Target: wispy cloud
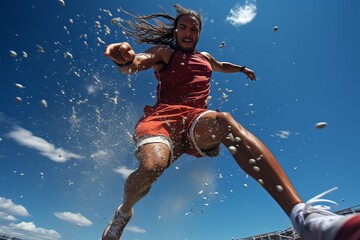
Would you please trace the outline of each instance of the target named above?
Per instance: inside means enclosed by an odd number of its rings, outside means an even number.
[[[134,232],[137,233],[146,233],[146,230],[140,228],[136,226],[129,226],[125,229],[128,231]]]
[[[58,162],[64,162],[68,160],[73,158],[78,159],[84,158],[82,156],[69,152],[61,148],[57,148],[52,144],[48,142],[44,139],[33,135],[33,133],[23,128],[19,127],[15,127],[14,130],[7,135],[18,143],[22,145],[39,151],[40,154],[47,157],[52,160]]]
[[[94,160],[97,163],[101,165],[106,163],[106,160],[110,157],[107,155],[109,155],[108,153],[102,150],[100,150],[95,153],[91,154],[90,158]]]
[[[255,18],[257,9],[255,4],[254,3],[246,2],[245,5],[237,5],[231,9],[229,14],[226,18],[226,21],[231,22],[229,23],[233,25],[236,26],[244,25],[250,22]]]
[[[135,172],[135,169],[129,169],[125,166],[121,166],[113,170],[117,173],[121,174],[125,180],[134,170]]]
[[[82,227],[84,226],[88,226],[92,225],[92,222],[85,217],[80,214],[80,213],[62,212],[55,212],[54,215],[58,218],[65,221],[75,224]]]
[[[216,192],[217,182],[217,176],[212,166],[203,161],[198,161],[193,163],[191,169],[186,169],[186,174],[181,185],[177,186],[176,189],[169,189],[170,193],[165,195],[158,199],[157,207],[159,216],[165,221],[174,221],[185,214],[192,212],[196,212],[199,210],[203,211],[205,204],[210,203],[215,196],[212,193]],[[203,199],[201,201],[194,201],[194,197]]]
[[[7,199],[2,197],[0,197],[0,209],[1,211],[10,215],[21,216],[30,216],[30,215],[26,209],[26,208],[21,205],[16,205],[18,204],[13,203],[11,199]]]
[[[46,240],[56,240],[61,238],[60,234],[54,230],[50,229],[50,230],[42,228],[36,227],[36,225],[32,222],[21,222],[17,224],[13,223],[12,223],[6,226],[4,226],[0,225],[0,232],[12,234],[16,233],[16,236],[19,237],[27,239]]]

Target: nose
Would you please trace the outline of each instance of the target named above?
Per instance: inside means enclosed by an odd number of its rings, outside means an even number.
[[[184,33],[185,38],[186,37],[190,37],[191,35],[189,30],[186,30]]]

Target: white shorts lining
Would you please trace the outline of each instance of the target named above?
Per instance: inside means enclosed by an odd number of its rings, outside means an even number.
[[[135,152],[142,146],[146,144],[153,143],[162,143],[168,146],[169,150],[170,150],[169,165],[170,166],[173,162],[174,157],[172,144],[171,140],[166,137],[162,136],[156,136],[147,135],[143,136],[138,139],[136,139],[136,143]]]
[[[212,110],[208,110],[202,113],[194,119],[190,126],[189,133],[190,137],[195,148],[200,154],[201,156],[205,157],[209,156],[205,153],[200,149],[195,141],[195,132],[194,134],[195,127],[201,117],[208,113],[214,112],[216,112]]]

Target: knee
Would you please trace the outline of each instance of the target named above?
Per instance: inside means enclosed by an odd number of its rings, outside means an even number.
[[[238,124],[235,120],[230,113],[224,112],[220,112],[219,114],[218,112],[217,118],[216,118],[219,125],[220,125],[221,129],[225,129],[226,128],[231,129],[233,126]]]
[[[136,155],[139,161],[139,171],[140,171],[147,176],[160,176],[163,172],[168,166],[169,164],[170,152],[167,146],[155,144],[148,144],[143,146],[138,150]]]
[[[219,112],[217,118],[217,122],[219,123],[220,127],[224,133],[229,133],[236,132],[242,134],[240,135],[245,135],[247,134],[247,130],[238,122],[236,121],[230,113],[224,112]]]
[[[139,159],[140,161],[139,167],[139,171],[142,172],[144,177],[155,178],[155,179],[161,176],[162,174],[168,166],[168,161],[164,158],[166,157],[161,157],[157,158],[153,158]]]

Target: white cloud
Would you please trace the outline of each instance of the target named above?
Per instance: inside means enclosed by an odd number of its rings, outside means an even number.
[[[22,145],[39,151],[40,154],[47,157],[52,160],[58,162],[64,162],[72,158],[79,159],[83,158],[82,156],[69,152],[68,152],[61,148],[57,148],[52,144],[41,138],[33,135],[33,133],[23,128],[19,127],[15,127],[15,129],[7,135],[18,143]]]
[[[1,221],[3,220],[13,222],[18,220],[12,215],[10,215],[7,213],[0,211],[0,221]]]
[[[133,169],[129,169],[125,166],[121,166],[116,169],[114,169],[115,172],[121,174],[125,180],[132,172],[136,171]]]
[[[137,233],[146,233],[146,230],[140,228],[136,226],[127,226],[129,227],[125,228],[128,232],[129,231]]]
[[[231,22],[229,23],[235,26],[244,25],[250,22],[255,18],[257,9],[255,4],[253,3],[246,2],[245,6],[237,5],[234,8],[230,9],[230,14],[226,17],[226,21]]]
[[[18,236],[19,237],[27,239],[46,240],[56,240],[61,238],[60,234],[54,230],[50,229],[50,230],[45,229],[36,227],[34,223],[32,222],[21,222],[17,224],[13,223],[11,223],[7,226],[3,225],[0,225],[0,232],[5,233]]]
[[[21,205],[17,205],[14,203],[13,203],[11,199],[7,199],[2,197],[0,197],[0,210],[2,210],[2,212],[12,215],[19,216],[30,216],[30,215],[26,209],[26,208]]]
[[[58,218],[65,221],[75,224],[81,227],[84,226],[88,226],[92,225],[92,222],[85,217],[80,214],[80,213],[62,212],[55,212],[54,215]]]
[[[11,223],[7,225],[1,224],[0,227],[0,232],[5,233],[16,235],[16,236],[28,239],[45,240],[56,240],[62,238],[56,231],[51,229],[49,230],[42,228],[37,228],[33,222],[21,222],[19,223]],[[12,215],[24,217],[30,216],[26,208],[21,205],[17,205],[11,201],[13,200],[0,197],[0,221],[2,220],[14,222],[18,220]]]

